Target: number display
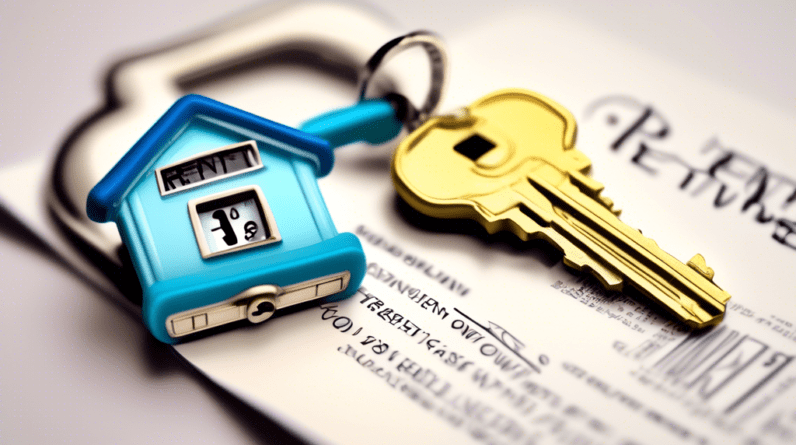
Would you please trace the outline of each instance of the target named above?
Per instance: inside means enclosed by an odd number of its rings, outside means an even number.
[[[245,190],[238,190],[208,197],[196,202],[189,203],[189,209],[200,249],[204,258],[249,247],[279,241],[279,236],[269,210],[258,189],[251,189]]]

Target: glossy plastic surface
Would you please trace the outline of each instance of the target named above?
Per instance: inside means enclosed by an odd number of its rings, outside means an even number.
[[[145,324],[160,342],[175,343],[166,328],[166,319],[173,314],[221,302],[254,286],[271,285],[283,287],[337,273],[350,272],[349,286],[338,293],[324,298],[334,300],[353,295],[365,273],[365,257],[358,239],[348,232],[338,235],[317,184],[317,177],[327,174],[333,163],[333,153],[326,141],[298,130],[283,126],[200,96],[189,96],[177,102],[90,193],[87,205],[89,214],[97,220],[113,218],[129,252],[143,289],[142,311]],[[237,193],[241,190],[256,190],[279,238],[273,242],[247,248],[240,235],[227,251],[204,259],[200,250],[201,240],[191,221],[191,208],[208,199]],[[199,159],[219,148],[242,143],[254,140],[262,167],[200,183],[163,195],[155,174],[164,166],[180,165],[180,161]],[[229,205],[224,204],[229,219],[239,223],[253,213],[242,208],[233,215]]]
[[[325,142],[308,134],[199,95],[187,95],[177,101],[161,118],[119,161],[110,171],[90,192],[87,201],[88,216],[95,222],[106,222],[114,219],[114,213],[129,190],[140,179],[140,175],[151,167],[153,162],[166,150],[190,120],[197,116],[202,116],[213,119],[219,119],[230,124],[266,133],[272,138],[289,146],[296,147],[295,153],[308,159],[314,164],[318,178],[324,176],[331,170],[334,160],[333,153]]]
[[[401,132],[402,124],[397,118],[393,106],[387,101],[383,99],[370,99],[361,101],[350,107],[332,111],[318,116],[303,123],[300,128],[304,131],[317,136],[328,141],[332,148],[338,147],[356,142],[365,142],[375,145],[384,143],[397,136]]]

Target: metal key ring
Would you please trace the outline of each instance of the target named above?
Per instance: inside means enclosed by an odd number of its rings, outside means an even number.
[[[430,59],[431,77],[431,84],[429,92],[423,105],[418,109],[402,96],[394,93],[390,95],[392,99],[403,99],[397,108],[401,111],[399,117],[410,132],[416,128],[431,116],[441,100],[446,84],[447,57],[442,40],[435,34],[428,31],[421,31],[412,32],[394,39],[381,46],[361,70],[359,74],[359,100],[365,99],[368,85],[378,68],[403,50],[419,45],[423,47]]]

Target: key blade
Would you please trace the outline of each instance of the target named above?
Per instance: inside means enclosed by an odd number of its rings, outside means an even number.
[[[550,219],[545,216],[547,213],[535,203],[526,199],[527,195],[518,192],[516,183],[513,188],[505,190],[504,192],[476,198],[472,201],[477,205],[471,207],[478,213],[469,218],[477,220],[490,233],[505,231],[513,233],[522,241],[537,240],[545,241],[557,250],[564,254],[563,261],[567,266],[577,270],[592,273],[607,290],[622,290],[623,278],[611,270],[606,268],[602,263],[587,255],[565,237],[552,228]]]
[[[630,284],[646,296],[661,304],[690,326],[700,328],[717,324],[722,320],[730,296],[694,267],[687,266],[659,248],[654,241],[643,236],[639,231],[624,224],[607,208],[581,193],[578,188],[568,183],[555,186],[540,177],[531,174],[528,182],[551,202],[554,216],[551,220],[551,227],[578,248],[624,278]]]
[[[514,200],[502,199],[502,207],[494,205],[494,195],[477,200],[482,207],[490,208],[500,211],[500,217],[510,221],[506,227],[522,240],[535,239],[545,239],[558,250],[564,254],[563,261],[565,265],[576,270],[591,273],[606,289],[618,291],[622,290],[624,279],[614,271],[608,268],[598,259],[589,255],[552,227],[553,218],[555,214],[551,202],[538,191],[526,180],[521,180],[511,186],[509,193]]]

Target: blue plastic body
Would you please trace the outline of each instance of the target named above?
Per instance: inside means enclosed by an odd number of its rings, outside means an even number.
[[[338,234],[317,185],[317,178],[328,173],[333,164],[333,152],[327,142],[315,136],[264,119],[201,96],[189,95],[177,101],[92,190],[87,200],[87,212],[97,222],[114,221],[129,252],[143,289],[142,311],[144,322],[155,337],[164,343],[175,343],[166,328],[166,319],[173,314],[221,302],[254,286],[266,284],[285,286],[344,271],[351,272],[349,286],[341,292],[325,298],[331,300],[346,298],[357,290],[365,274],[365,259],[359,239],[349,233]],[[257,186],[262,191],[281,237],[280,241],[207,258],[202,256],[189,213],[189,201],[243,187]],[[162,195],[155,173],[157,169],[215,149],[249,140],[255,140],[263,167],[169,194]]]

